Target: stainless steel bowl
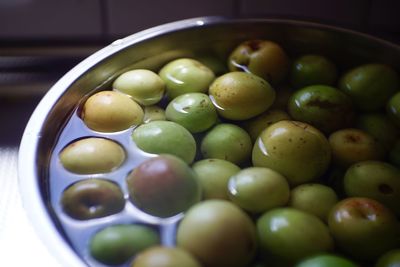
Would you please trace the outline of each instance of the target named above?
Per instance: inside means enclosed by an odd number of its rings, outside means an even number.
[[[67,240],[50,204],[50,194],[48,176],[51,153],[67,120],[82,98],[95,90],[106,88],[116,76],[131,68],[147,68],[156,70],[165,63],[175,58],[200,54],[210,54],[224,59],[234,46],[242,41],[250,39],[269,39],[280,43],[291,56],[309,52],[320,52],[332,58],[337,64],[346,68],[358,64],[371,61],[388,63],[400,71],[400,47],[385,41],[353,31],[312,23],[288,20],[260,19],[231,20],[218,17],[204,17],[174,22],[140,32],[114,42],[86,59],[71,70],[54,85],[38,105],[26,127],[19,150],[19,182],[25,208],[36,230],[46,245],[62,264],[69,267],[87,266],[71,247]]]

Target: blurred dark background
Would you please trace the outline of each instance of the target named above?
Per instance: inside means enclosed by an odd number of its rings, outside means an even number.
[[[348,28],[366,33],[400,44],[400,1],[394,0],[212,0],[201,1],[195,0],[148,0],[144,1],[132,0],[0,0],[0,118],[8,130],[1,133],[0,144],[17,145],[29,116],[44,93],[65,73],[84,58],[117,39],[156,25],[186,18],[211,15],[217,15],[236,18],[254,17],[259,18],[286,18],[317,22]]]

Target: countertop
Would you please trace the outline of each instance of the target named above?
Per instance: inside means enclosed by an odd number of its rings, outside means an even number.
[[[25,212],[19,191],[19,183],[17,173],[17,167],[18,147],[25,126],[30,116],[42,96],[10,98],[0,98],[0,120],[2,125],[0,133],[0,256],[0,266],[7,267],[37,266],[56,267],[62,267],[50,253],[33,228]]]

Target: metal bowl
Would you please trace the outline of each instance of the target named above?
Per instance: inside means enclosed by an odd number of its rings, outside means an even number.
[[[26,127],[19,150],[19,177],[21,194],[29,217],[42,240],[63,265],[70,267],[87,265],[74,250],[64,232],[51,204],[49,184],[49,166],[52,152],[58,141],[63,127],[82,99],[93,91],[109,87],[113,79],[124,71],[134,68],[147,68],[156,70],[168,61],[180,57],[208,54],[224,59],[232,49],[242,41],[250,39],[268,39],[280,43],[291,57],[304,53],[321,53],[333,59],[340,66],[344,68],[367,62],[380,62],[392,65],[395,69],[400,70],[400,47],[390,43],[367,35],[344,29],[312,23],[288,20],[264,19],[253,19],[233,20],[217,17],[205,17],[185,20],[167,24],[146,30],[116,41],[87,58],[71,70],[53,86],[38,105]]]

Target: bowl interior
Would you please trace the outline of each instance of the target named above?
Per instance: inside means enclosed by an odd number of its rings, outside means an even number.
[[[400,70],[400,47],[366,35],[347,30],[317,24],[284,20],[230,20],[214,18],[199,18],[172,23],[138,33],[117,41],[96,53],[78,65],[61,79],[44,98],[33,115],[26,129],[20,149],[20,171],[22,194],[26,193],[30,197],[24,196],[25,206],[30,209],[29,202],[40,202],[41,205],[32,218],[43,217],[47,224],[53,224],[58,229],[58,233],[43,233],[43,235],[63,235],[63,231],[57,221],[50,204],[49,169],[51,154],[59,139],[61,131],[80,103],[95,90],[110,89],[113,79],[126,70],[138,68],[146,68],[156,71],[167,62],[173,59],[181,57],[200,57],[204,55],[215,57],[225,61],[228,55],[236,45],[243,41],[251,39],[268,39],[279,43],[287,52],[291,58],[303,53],[319,53],[327,56],[344,69],[359,64],[369,62],[380,62],[392,65],[395,69]],[[52,243],[63,242],[62,237]]]

